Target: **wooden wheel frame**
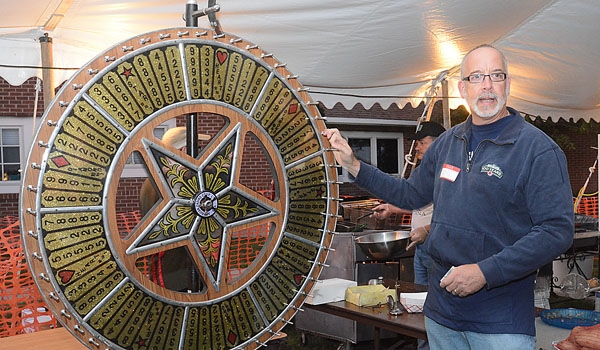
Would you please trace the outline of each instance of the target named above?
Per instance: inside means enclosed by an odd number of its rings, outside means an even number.
[[[306,91],[284,65],[258,47],[236,36],[195,28],[173,28],[148,33],[130,39],[102,53],[68,80],[44,115],[28,157],[21,195],[21,228],[25,251],[37,284],[54,314],[73,335],[91,349],[208,349],[255,348],[263,346],[286,325],[302,305],[324,266],[336,222],[338,193],[335,161],[320,133],[326,126]],[[131,232],[120,232],[116,222],[119,182],[128,157],[135,152],[143,158],[162,198]],[[137,265],[141,259],[177,248],[186,248],[197,271],[201,289],[188,293],[171,290],[154,283]],[[197,157],[192,157],[154,137],[153,130],[166,121],[195,112],[201,126],[205,114],[220,116],[223,123]],[[240,181],[244,157],[249,157],[245,145],[249,137],[261,145],[275,179],[275,198],[266,198]],[[253,260],[235,279],[226,277],[236,232],[259,225],[271,228]]]

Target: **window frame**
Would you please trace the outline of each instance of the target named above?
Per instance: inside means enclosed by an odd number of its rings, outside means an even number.
[[[348,131],[340,130],[340,132],[345,139],[370,139],[370,149],[371,165],[378,167],[377,166],[377,139],[396,139],[398,150],[398,169],[399,173],[390,174],[396,177],[401,177],[404,166],[404,133],[396,131],[392,132],[384,132],[354,131]],[[350,176],[346,170],[342,168],[341,174],[338,173],[338,181],[343,182],[351,182]]]
[[[21,189],[21,184],[23,177],[23,171],[27,157],[30,151],[28,145],[31,145],[33,137],[33,128],[34,126],[32,122],[33,118],[21,117],[0,116],[0,133],[2,129],[18,129],[19,146],[19,168],[21,175],[19,180],[15,180],[3,181],[3,174],[1,174],[2,178],[0,178],[0,194],[9,194],[20,193]],[[37,118],[38,123],[41,118]]]

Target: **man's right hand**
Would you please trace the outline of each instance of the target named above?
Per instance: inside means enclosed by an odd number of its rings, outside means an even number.
[[[360,162],[355,156],[351,148],[348,143],[341,135],[338,129],[326,129],[322,131],[322,135],[326,137],[329,141],[334,151],[333,153],[336,160],[340,165],[348,171],[352,176],[356,176],[360,169]]]
[[[389,204],[385,203],[376,206],[371,209],[372,211],[371,217],[376,219],[381,220],[388,218],[391,214],[391,209]]]

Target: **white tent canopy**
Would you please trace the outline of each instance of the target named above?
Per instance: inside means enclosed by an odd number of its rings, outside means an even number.
[[[600,7],[595,0],[452,0],[370,0],[307,0],[301,1],[279,0],[221,0],[217,16],[223,31],[243,38],[272,53],[310,89],[312,98],[330,107],[340,101],[347,109],[359,102],[367,108],[378,102],[386,109],[391,103],[416,105],[436,92],[442,98],[438,83],[444,77],[449,83],[450,107],[455,107],[462,102],[456,89],[460,59],[468,50],[481,43],[491,43],[504,51],[509,61],[509,72],[513,79],[509,104],[523,112],[545,118],[600,120],[600,70],[597,62],[600,57]],[[22,0],[4,1],[0,15],[0,76],[15,86],[34,76],[42,77],[39,39],[46,33],[53,41],[54,68],[79,68],[109,48],[131,37],[162,28],[184,27],[185,0]],[[58,85],[75,73],[75,69],[54,69],[55,80]],[[199,18],[199,27],[210,27],[208,19]],[[207,7],[207,2],[198,1],[199,8]]]

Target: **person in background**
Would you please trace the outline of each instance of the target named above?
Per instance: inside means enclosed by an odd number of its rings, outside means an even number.
[[[170,290],[182,292],[199,291],[199,281],[193,276],[198,274],[194,267],[194,263],[185,249],[181,248],[171,250],[163,251],[159,253],[151,255],[149,265],[150,275],[150,279],[157,284]],[[144,217],[152,210],[154,206],[162,197],[149,177],[143,183],[140,189],[139,202],[141,216]],[[184,127],[175,127],[167,130],[162,137],[162,144],[173,147],[183,152],[186,152],[186,137],[187,129]],[[197,134],[198,141],[205,141],[210,140],[210,136],[205,134]]]
[[[405,250],[409,250],[415,247],[415,251],[413,260],[414,272],[414,283],[424,285],[428,285],[428,271],[432,263],[431,259],[422,248],[422,244],[429,234],[431,218],[433,213],[433,204],[430,203],[425,206],[412,211],[410,239],[411,237],[411,242]],[[417,131],[411,138],[415,143],[415,157],[417,161],[420,161],[427,150],[434,140],[445,131],[444,127],[438,123],[426,121],[419,124]],[[373,212],[372,217],[379,219],[386,219],[391,213],[401,214],[407,211],[396,207],[387,203],[383,203],[373,208]],[[418,350],[424,350],[429,349],[426,340],[418,339]]]
[[[423,285],[427,285],[427,269],[431,264],[431,260],[422,249],[421,245],[425,240],[430,230],[430,224],[433,211],[433,203],[430,203],[425,206],[412,211],[411,226],[411,242],[405,250],[409,250],[416,246],[414,258],[414,283]],[[415,160],[421,161],[425,153],[434,140],[446,130],[443,126],[435,122],[426,121],[419,124],[417,131],[410,139],[415,141]],[[372,217],[380,220],[388,218],[392,214],[403,214],[408,212],[406,210],[396,207],[388,203],[383,203],[373,208],[373,212]]]
[[[551,261],[569,248],[573,241],[574,225],[573,202],[565,155],[552,139],[529,123],[515,109],[506,106],[511,82],[507,61],[502,53],[493,46],[485,44],[470,50],[462,60],[458,88],[472,112],[467,120],[444,133],[431,145],[421,162],[408,179],[398,179],[358,160],[338,129],[326,129],[322,133],[330,142],[336,161],[352,175],[356,184],[389,203],[401,208],[419,208],[431,202],[435,205],[429,236],[422,247],[433,259],[424,311],[430,349],[535,349],[534,283],[537,269]]]

